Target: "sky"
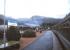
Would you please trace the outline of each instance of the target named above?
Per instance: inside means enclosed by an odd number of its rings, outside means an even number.
[[[5,14],[7,16],[14,18],[29,18],[35,15],[38,15],[47,17],[60,18],[64,18],[66,14],[68,14],[70,11],[70,0],[6,0]],[[0,0],[0,14],[4,14],[4,0]]]

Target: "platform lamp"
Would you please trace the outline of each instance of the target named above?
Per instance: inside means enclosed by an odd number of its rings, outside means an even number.
[[[4,0],[4,32],[3,37],[4,49],[6,46],[6,35],[5,28],[6,30],[5,25],[5,19],[6,21],[5,17],[6,9],[5,11],[6,7],[6,0]]]

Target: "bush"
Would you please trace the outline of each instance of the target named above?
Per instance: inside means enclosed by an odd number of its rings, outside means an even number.
[[[10,29],[7,30],[6,36],[8,41],[13,41],[11,40],[15,41],[18,41],[20,38],[21,37],[20,34],[19,30],[16,28],[18,27],[12,26],[8,28]]]
[[[22,36],[23,37],[36,37],[36,35],[34,31],[30,30],[26,30]]]
[[[0,30],[0,39],[3,39],[3,36],[4,32]]]

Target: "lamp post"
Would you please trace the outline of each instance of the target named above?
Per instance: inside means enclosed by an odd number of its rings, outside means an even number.
[[[3,37],[4,47],[6,47],[6,37],[5,28],[6,30],[5,25],[5,15],[6,11],[5,10],[6,4],[6,0],[4,0],[4,33]]]

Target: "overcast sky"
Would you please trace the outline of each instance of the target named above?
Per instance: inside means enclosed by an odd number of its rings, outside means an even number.
[[[6,13],[5,15],[8,16],[10,16],[14,18],[29,18],[35,15],[45,16],[48,17],[61,18],[65,17],[66,14],[70,12],[70,0],[6,0],[6,11],[5,9]],[[3,10],[4,6],[4,0],[0,0],[0,14],[4,14],[4,8]]]

